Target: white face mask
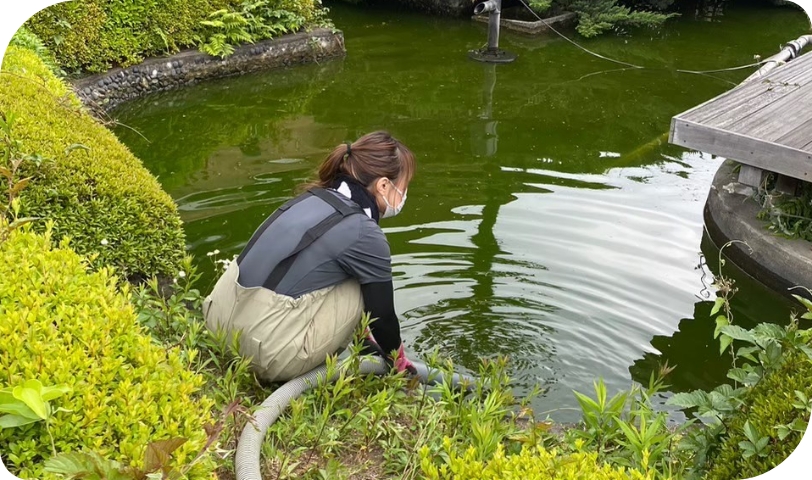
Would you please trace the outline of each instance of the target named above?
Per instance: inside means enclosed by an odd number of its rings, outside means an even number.
[[[401,211],[405,203],[407,197],[406,193],[399,190],[390,179],[391,186],[401,195],[401,200],[398,206],[394,207],[390,204],[386,196],[384,194],[383,198],[386,208],[381,218],[389,218],[398,215]]]

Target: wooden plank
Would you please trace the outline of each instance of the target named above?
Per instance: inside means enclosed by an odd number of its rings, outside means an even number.
[[[776,139],[774,142],[803,150],[808,150],[808,148],[812,142],[812,117],[810,119],[800,124],[794,126],[794,128],[782,136]]]
[[[748,103],[766,93],[770,97],[781,97],[785,94],[798,88],[794,85],[804,86],[812,82],[812,52],[775,69],[762,80],[755,80],[737,87],[696,107],[678,115],[678,117],[699,123],[708,122],[720,114],[730,111]],[[765,101],[770,102],[769,98]]]
[[[687,120],[703,123],[715,118],[720,113],[724,113],[750,101],[754,98],[766,93],[771,96],[780,97],[784,94],[797,88],[796,84],[802,86],[812,83],[812,64],[807,68],[797,68],[787,75],[781,75],[779,80],[774,80],[772,76],[765,76],[764,80],[757,80],[741,85],[678,116]],[[775,70],[780,70],[786,67],[779,67]],[[794,61],[786,65],[791,65]]]
[[[761,87],[768,89],[761,94],[751,98],[737,106],[720,113],[713,118],[703,122],[701,122],[719,128],[725,128],[742,120],[760,112],[762,109],[767,108],[781,102],[785,102],[803,88],[794,85],[772,84],[766,84]]]
[[[768,141],[774,141],[795,129],[797,125],[803,124],[808,120],[812,119],[812,85],[811,85],[790,94],[779,100],[734,122],[722,122],[718,124],[714,122],[708,125],[723,129],[727,129]]]
[[[745,164],[741,164],[738,179],[739,183],[756,188],[761,188],[763,182],[767,172],[765,170]]]
[[[672,123],[672,131],[670,142],[684,147],[733,159],[741,163],[807,181],[812,181],[812,153],[756,139],[745,135],[675,118]]]
[[[794,178],[783,175],[778,175],[776,182],[775,190],[792,196],[796,195],[800,182],[799,180]]]

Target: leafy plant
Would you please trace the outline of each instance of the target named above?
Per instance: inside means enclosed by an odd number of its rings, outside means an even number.
[[[757,217],[768,222],[767,229],[788,238],[799,238],[812,242],[812,185],[808,182],[801,182],[799,195],[789,195],[770,190],[776,180],[772,175],[767,181],[767,187],[759,190],[753,195],[762,207]]]
[[[565,3],[564,8],[578,13],[578,21],[577,32],[587,38],[596,36],[610,30],[621,31],[625,28],[632,27],[657,27],[670,18],[675,17],[676,13],[663,13],[640,10],[633,10],[627,6],[618,4],[616,0],[575,0]]]
[[[56,75],[62,77],[66,76],[66,73],[61,69],[51,51],[47,48],[42,40],[30,30],[27,27],[23,26],[13,35],[9,45],[27,49],[35,53],[50,70]]]
[[[220,9],[210,14],[209,19],[199,22],[208,29],[207,40],[200,45],[200,50],[210,55],[224,58],[234,53],[234,45],[245,43],[253,43],[260,40],[269,39],[281,34],[297,31],[305,24],[306,20],[304,16],[288,10],[278,8],[268,0],[244,0],[240,6],[240,10]]]
[[[43,163],[42,157],[38,155],[23,154],[22,149],[22,142],[15,137],[13,129],[16,117],[13,113],[6,114],[0,109],[0,162],[0,175],[6,183],[0,186],[0,191],[5,190],[8,199],[0,204],[0,214],[4,215],[0,223],[0,242],[5,241],[10,233],[23,225],[36,221],[37,217],[20,217],[21,206],[19,196],[23,189],[27,187],[34,175],[19,179],[19,172],[24,163],[31,163],[38,169]]]
[[[16,230],[0,247],[0,257],[13,260],[0,263],[0,361],[0,369],[9,383],[20,385],[23,379],[37,378],[44,385],[59,385],[60,390],[52,390],[29,381],[20,395],[33,403],[37,390],[43,403],[66,386],[74,392],[60,401],[62,409],[46,407],[47,422],[37,422],[18,428],[0,430],[0,441],[6,466],[19,477],[43,478],[43,461],[58,451],[93,451],[124,464],[137,466],[144,456],[144,450],[152,439],[181,436],[190,440],[175,452],[174,461],[183,464],[206,443],[205,425],[210,423],[213,401],[200,393],[204,378],[191,371],[177,349],[157,345],[136,322],[136,316],[129,302],[129,289],[116,290],[117,280],[108,269],[89,273],[87,262],[71,250],[63,240],[60,248],[53,248],[50,221],[44,235],[38,235],[25,228]],[[196,463],[188,476],[193,479],[209,478],[213,465],[209,458]],[[38,417],[43,418],[42,405],[36,402],[31,409]]]
[[[34,177],[23,191],[13,192],[20,200],[19,217],[52,219],[55,238],[70,237],[77,252],[90,258],[94,267],[113,266],[122,277],[136,279],[177,273],[184,248],[184,236],[176,205],[156,180],[117,138],[82,109],[79,101],[67,84],[53,75],[32,51],[11,46],[6,53],[0,80],[0,112],[15,113],[10,137],[5,126],[0,133],[0,154],[17,158],[28,156],[14,173],[16,179]],[[39,160],[46,168],[37,168],[37,159],[52,159],[52,164]],[[45,229],[39,221],[32,226],[37,232]],[[4,198],[9,191],[0,190]]]
[[[114,66],[129,66],[140,62],[145,58],[176,52],[182,48],[194,46],[207,42],[212,31],[209,26],[203,25],[201,21],[210,21],[209,13],[220,10],[241,11],[240,1],[232,0],[156,0],[148,2],[113,2],[105,0],[85,0],[81,2],[64,2],[47,8],[37,14],[26,23],[26,27],[44,41],[45,45],[53,51],[60,65],[67,70],[97,72],[105,71]],[[319,24],[330,23],[324,19],[325,12],[318,0],[275,0],[268,2],[269,8],[287,11],[303,18],[305,24]]]
[[[226,9],[222,9],[214,12],[209,15],[210,20],[200,21],[201,25],[207,26],[214,32],[209,36],[207,41],[200,46],[201,51],[210,55],[224,58],[234,53],[234,44],[247,43],[254,43],[254,37],[249,30],[249,22],[241,12],[233,12]]]

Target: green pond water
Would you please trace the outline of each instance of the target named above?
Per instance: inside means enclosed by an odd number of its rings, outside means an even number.
[[[709,316],[713,294],[709,288],[718,252],[703,238],[702,210],[712,178],[722,159],[665,144],[671,117],[729,89],[753,70],[706,76],[677,73],[676,69],[705,70],[751,63],[755,54],[772,55],[780,44],[808,31],[808,18],[796,9],[753,6],[730,8],[713,22],[681,18],[658,30],[580,41],[596,52],[647,67],[631,71],[584,53],[558,37],[530,38],[502,31],[501,46],[519,55],[515,64],[495,66],[472,62],[465,54],[486,42],[486,26],[463,19],[445,19],[398,11],[337,5],[330,15],[346,35],[347,58],[305,66],[221,80],[134,101],[113,113],[125,125],[115,132],[139,156],[177,202],[185,224],[189,248],[204,271],[207,290],[218,273],[206,253],[218,249],[222,259],[237,255],[257,226],[305,180],[335,145],[375,129],[388,129],[417,153],[419,166],[402,215],[381,223],[392,246],[397,306],[408,351],[416,357],[438,348],[466,370],[475,369],[480,356],[509,355],[519,394],[536,382],[547,389],[534,405],[562,422],[578,419],[572,389],[591,392],[593,379],[603,377],[612,391],[643,380],[661,360],[678,366],[669,381],[677,391],[722,383],[730,359],[719,356]],[[735,271],[741,288],[733,304],[737,323],[787,319],[790,304]]]

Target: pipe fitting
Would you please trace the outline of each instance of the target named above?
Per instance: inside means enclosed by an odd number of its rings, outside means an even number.
[[[488,1],[477,4],[474,9],[474,14],[479,15],[487,13],[499,13],[499,6],[497,1],[493,0],[486,0]]]

